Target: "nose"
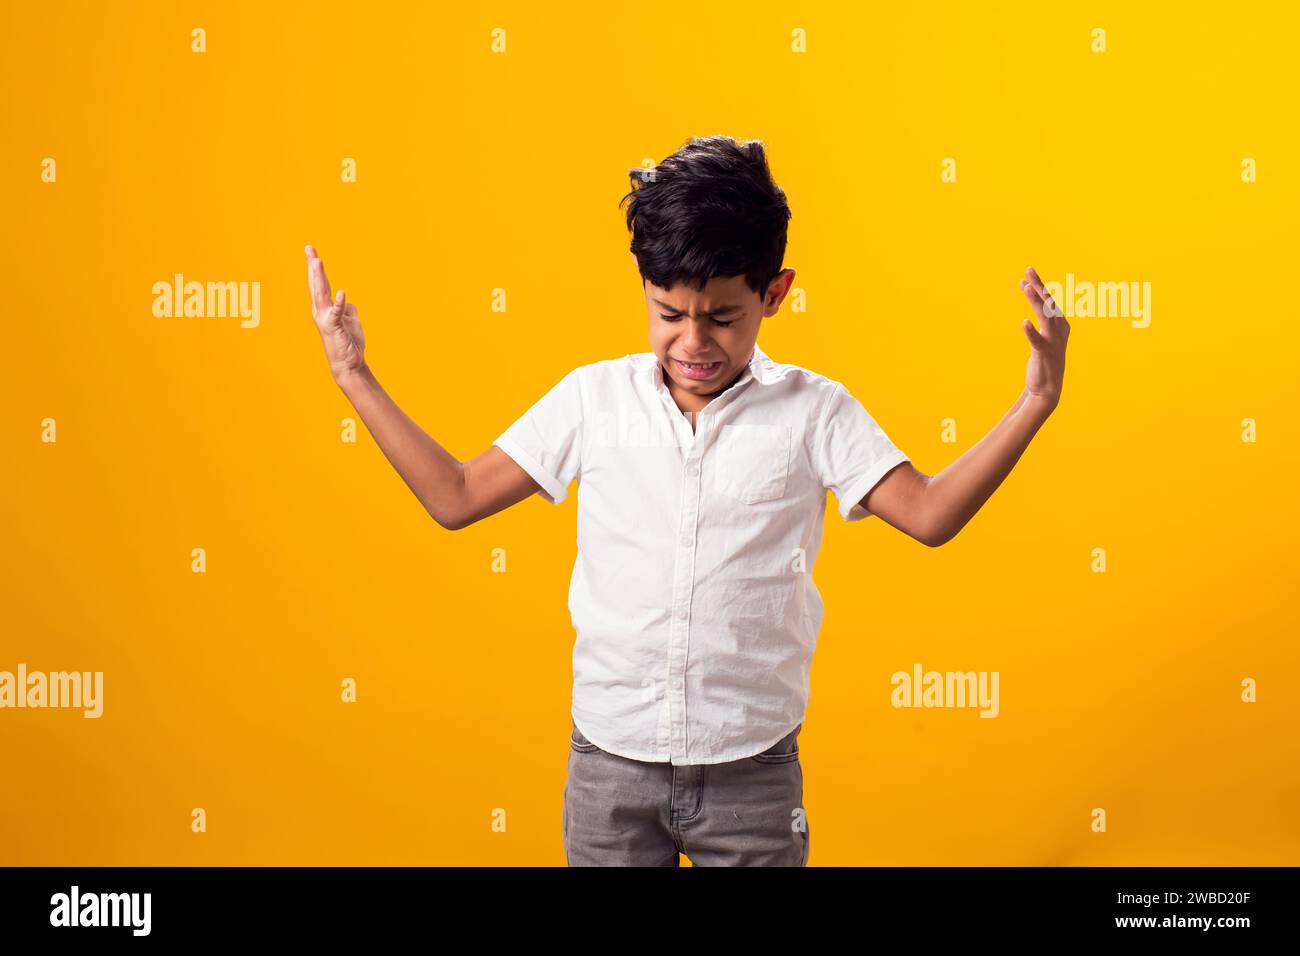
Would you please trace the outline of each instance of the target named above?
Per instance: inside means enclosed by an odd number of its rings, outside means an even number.
[[[696,320],[689,320],[686,329],[682,334],[681,347],[684,353],[691,356],[708,354],[711,344],[709,338],[704,334],[703,323]]]

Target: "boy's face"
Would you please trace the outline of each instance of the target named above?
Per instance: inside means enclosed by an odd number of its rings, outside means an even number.
[[[748,365],[763,317],[774,316],[792,284],[795,270],[787,268],[776,275],[762,298],[748,287],[743,276],[714,277],[701,292],[681,284],[668,291],[642,279],[648,308],[650,345],[664,371],[670,394],[686,410],[699,410],[715,395],[731,385]]]

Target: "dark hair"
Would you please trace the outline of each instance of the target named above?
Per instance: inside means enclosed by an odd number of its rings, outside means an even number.
[[[632,234],[630,249],[636,255],[641,276],[667,290],[682,282],[701,290],[710,278],[744,275],[748,286],[761,295],[782,268],[790,212],[783,190],[771,178],[763,143],[758,140],[739,142],[728,136],[694,137],[656,167],[631,169],[633,188],[619,203],[627,202],[627,226]]]

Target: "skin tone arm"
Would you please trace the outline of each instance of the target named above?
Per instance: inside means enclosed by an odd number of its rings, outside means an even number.
[[[355,305],[347,302],[343,289],[332,295],[322,262],[313,246],[305,246],[308,263],[308,278],[314,320],[320,334],[332,376],[358,414],[384,454],[433,519],[447,530],[458,530],[521,501],[538,491],[539,485],[495,444],[473,459],[461,462],[431,438],[396,405],[379,383],[364,360],[365,342]]]
[[[1011,471],[1039,429],[1059,403],[1063,383],[1066,343],[1071,328],[1058,307],[1050,298],[1036,271],[1030,268],[1020,284],[1039,321],[1039,330],[1026,318],[1022,325],[1032,349],[1027,368],[1025,388],[1015,403],[992,430],[954,462],[933,477],[925,475],[906,462],[890,471],[861,501],[862,506],[892,526],[932,548],[950,541],[974,516]]]

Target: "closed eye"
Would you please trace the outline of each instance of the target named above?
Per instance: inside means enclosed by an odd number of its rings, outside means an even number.
[[[679,314],[675,314],[671,315],[661,314],[661,318],[665,321],[672,322],[678,321],[682,316]],[[734,320],[730,321],[722,321],[715,319],[711,319],[716,326],[724,328],[734,324]]]

